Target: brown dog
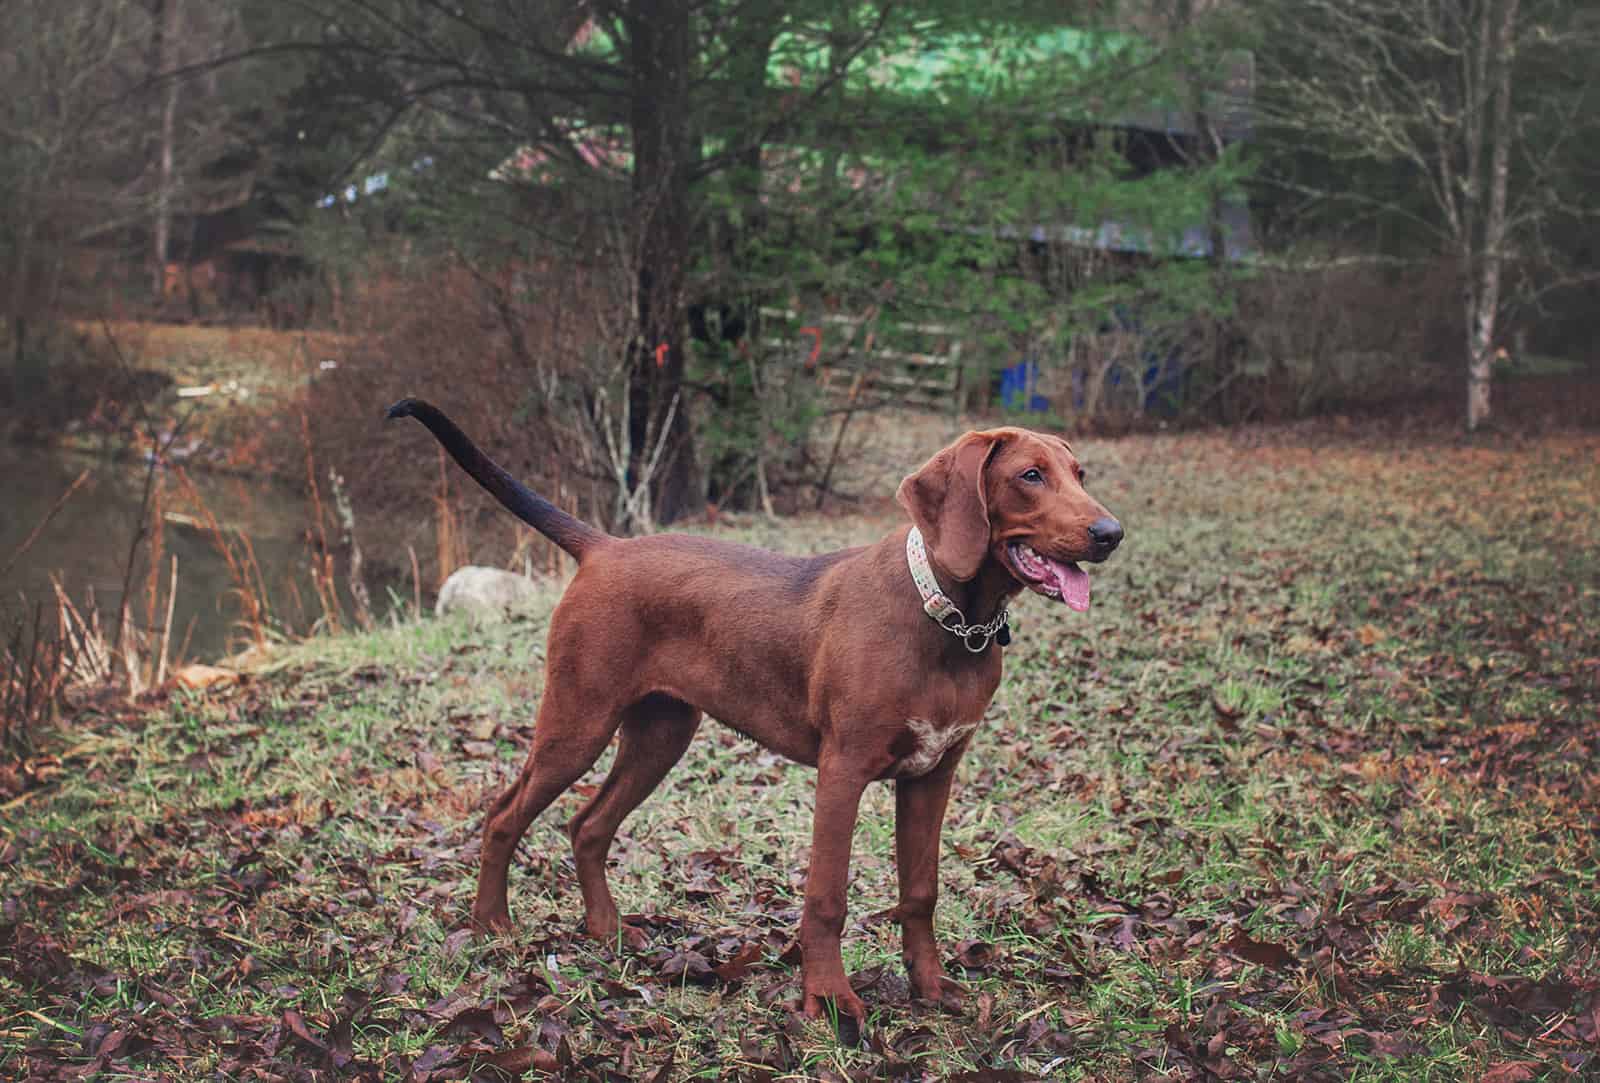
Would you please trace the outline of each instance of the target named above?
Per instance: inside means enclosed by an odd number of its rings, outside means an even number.
[[[1083,487],[1083,473],[1069,445],[1059,438],[1015,428],[968,432],[903,481],[896,496],[914,521],[873,545],[814,557],[795,557],[681,534],[618,539],[574,518],[525,488],[489,459],[438,409],[409,398],[390,408],[389,417],[413,416],[426,425],[463,468],[506,507],[578,559],[579,570],[550,619],[546,681],[529,759],[516,783],[495,801],[486,819],[473,920],[485,929],[508,929],[507,874],[514,848],[536,815],[589,770],[620,728],[620,743],[611,773],[569,827],[588,933],[605,941],[619,933],[619,916],[604,875],[608,850],[622,820],[657,786],[688,746],[704,712],[818,773],[812,847],[800,930],[805,1014],[818,1017],[828,1000],[861,1022],[866,1008],[850,988],[840,954],[851,843],[861,795],[870,781],[894,779],[896,788],[896,856],[904,959],[915,995],[959,1006],[961,988],[944,975],[931,921],[938,891],[939,836],[955,768],[1000,681],[1007,601],[1025,587],[1081,610],[1088,608],[1088,580],[1075,561],[1103,561],[1121,541],[1122,528]]]

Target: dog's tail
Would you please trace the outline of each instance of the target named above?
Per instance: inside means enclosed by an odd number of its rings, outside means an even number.
[[[421,399],[405,398],[388,408],[387,419],[414,417],[429,429],[445,449],[470,476],[514,514],[581,562],[587,551],[611,539],[610,535],[578,519],[527,488],[484,454],[442,411]]]

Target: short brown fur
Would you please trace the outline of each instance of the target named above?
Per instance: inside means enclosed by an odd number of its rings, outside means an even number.
[[[962,990],[943,973],[932,921],[938,890],[939,835],[952,780],[971,733],[956,737],[926,774],[896,777],[927,731],[978,723],[1001,680],[1002,657],[995,645],[976,655],[925,615],[904,554],[908,527],[897,528],[874,545],[802,559],[719,541],[670,534],[618,540],[566,516],[497,471],[441,412],[413,399],[392,407],[391,416],[418,416],[473,476],[522,517],[580,556],[580,567],[550,620],[546,683],[529,758],[517,781],[492,804],[485,825],[473,920],[483,929],[508,929],[507,875],[514,848],[536,815],[589,770],[619,731],[620,745],[608,778],[569,825],[588,933],[603,940],[617,936],[620,918],[605,878],[606,855],[621,821],[666,777],[707,713],[793,760],[818,768],[812,847],[799,938],[803,954],[803,1008],[813,1018],[830,1002],[861,1021],[866,1007],[851,989],[841,959],[851,841],[862,791],[873,780],[895,779],[896,853],[904,958],[915,995],[957,1006]],[[1058,560],[1100,560],[1110,551],[1089,537],[1089,523],[1109,521],[1105,508],[1084,490],[1076,457],[1061,439],[1013,427],[966,434],[905,480],[897,495],[925,536],[939,583],[974,624],[993,616],[1023,585],[1011,570],[1006,545],[1019,540]],[[1031,468],[1041,471],[1043,484],[1020,477]]]

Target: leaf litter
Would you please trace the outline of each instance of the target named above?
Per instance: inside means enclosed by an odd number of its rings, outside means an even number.
[[[512,887],[515,933],[485,940],[465,929],[482,807],[526,755],[536,703],[543,622],[480,630],[425,624],[298,648],[274,671],[125,706],[94,702],[33,758],[9,769],[0,855],[0,1073],[17,1078],[141,1077],[663,1080],[675,1078],[897,1080],[1395,1078],[1432,1074],[1511,1081],[1593,1073],[1600,1050],[1600,793],[1592,774],[1600,753],[1600,441],[1570,434],[1483,448],[1445,443],[1380,448],[1313,429],[1253,444],[1229,435],[1135,438],[1094,447],[1100,493],[1129,523],[1129,549],[1097,574],[1096,608],[1085,621],[1024,605],[1001,693],[964,766],[945,833],[940,920],[948,974],[969,989],[961,1014],[912,1002],[893,925],[892,793],[873,790],[856,840],[847,962],[872,1013],[855,1049],[796,1016],[798,920],[809,826],[810,774],[710,726],[666,785],[625,825],[613,854],[613,885],[629,914],[618,944],[587,942],[561,825],[583,798],[569,794],[529,833]],[[825,528],[870,539],[892,514],[882,509]],[[784,544],[812,549],[799,522]]]

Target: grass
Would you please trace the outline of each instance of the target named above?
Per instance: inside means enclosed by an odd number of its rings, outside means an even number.
[[[617,839],[611,876],[621,910],[638,916],[639,942],[599,947],[576,935],[579,902],[562,825],[591,790],[565,795],[530,831],[511,885],[515,934],[486,940],[463,933],[484,802],[512,778],[528,745],[542,682],[544,614],[498,627],[427,621],[295,647],[241,685],[125,709],[85,707],[24,772],[40,784],[6,806],[0,856],[0,1075],[207,1078],[247,1074],[506,1078],[541,1069],[578,1079],[1090,1078],[1536,1079],[1593,1071],[1600,1034],[1600,797],[1592,777],[1600,742],[1600,440],[1571,436],[1489,445],[1374,444],[1297,429],[1234,439],[1203,435],[1104,441],[1085,450],[1097,493],[1127,524],[1125,549],[1094,575],[1094,607],[1085,618],[1031,597],[1022,602],[1005,680],[964,764],[945,830],[939,924],[950,969],[972,993],[961,1016],[909,1004],[893,923],[872,918],[894,901],[891,788],[869,789],[856,837],[845,958],[874,1014],[860,1049],[788,1010],[798,988],[787,947],[800,910],[813,777],[712,724]],[[859,515],[721,531],[795,552],[876,538],[895,518],[887,505]]]

